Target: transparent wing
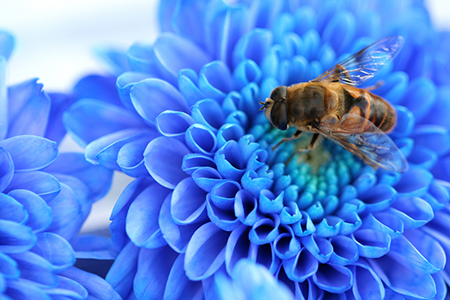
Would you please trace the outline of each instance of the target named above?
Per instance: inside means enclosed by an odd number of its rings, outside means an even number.
[[[400,172],[405,172],[408,168],[408,164],[402,153],[391,139],[382,131],[372,123],[358,115],[354,114],[348,114],[343,117],[341,124],[334,126],[320,125],[314,130],[318,133],[324,136],[360,158],[366,163],[372,166],[381,168],[389,171]]]
[[[338,82],[349,85],[358,86],[369,80],[377,74],[388,64],[392,61],[399,52],[403,45],[404,39],[400,35],[383,39],[370,45],[345,59],[316,78],[311,81],[321,81]]]

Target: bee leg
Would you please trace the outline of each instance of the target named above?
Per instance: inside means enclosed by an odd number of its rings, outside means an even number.
[[[315,144],[317,141],[320,135],[316,133],[314,133],[310,141],[309,145],[307,149],[298,149],[297,152],[304,153],[311,151],[315,146]]]
[[[384,81],[380,80],[376,83],[377,84],[367,87],[363,89],[367,91],[372,91],[377,89],[381,86],[384,85]]]
[[[278,143],[273,147],[272,146],[272,151],[273,151],[277,148],[283,143],[289,141],[294,140],[300,137],[300,136],[302,132],[302,131],[297,130],[290,138],[284,138]]]

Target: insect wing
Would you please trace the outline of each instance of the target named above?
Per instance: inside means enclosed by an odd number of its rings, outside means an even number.
[[[333,127],[329,126],[319,126],[315,131],[324,136],[360,158],[366,163],[389,171],[400,172],[405,172],[409,168],[406,160],[402,153],[391,139],[382,131],[372,123],[358,115],[354,114],[348,114],[343,117],[343,121],[338,125]],[[361,128],[364,128],[364,132],[361,132]]]
[[[395,36],[386,38],[372,44],[350,56],[325,72],[312,81],[322,81],[337,82],[354,86],[358,86],[362,84],[375,76],[387,65],[392,61],[399,52],[403,45],[404,39],[399,36]]]

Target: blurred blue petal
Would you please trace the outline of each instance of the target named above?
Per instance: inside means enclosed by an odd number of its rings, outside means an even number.
[[[61,185],[57,179],[53,176],[47,173],[39,171],[33,171],[35,172],[17,173],[15,174],[9,186],[4,192],[8,192],[17,189],[25,189],[29,190],[42,197],[45,201],[49,201],[58,195],[61,189]]]
[[[51,106],[48,125],[47,126],[44,137],[55,142],[60,143],[64,137],[66,133],[66,129],[64,127],[62,119],[64,113],[72,103],[77,99],[72,95],[68,95],[60,93],[50,93],[49,96],[51,100]]]
[[[0,191],[4,191],[11,181],[14,173],[14,165],[12,159],[10,155],[5,149],[1,148],[0,149]]]
[[[74,95],[79,99],[97,99],[113,105],[120,105],[121,103],[118,93],[115,87],[115,77],[111,76],[88,75],[80,80],[74,87]]]
[[[6,31],[1,30],[3,31],[0,31],[0,56],[2,56],[7,60],[8,60],[12,52],[15,45],[15,41],[13,35]]]
[[[6,137],[8,129],[8,99],[7,95],[6,76],[6,58],[0,55],[0,140],[4,139]]]
[[[43,199],[34,193],[30,191],[23,189],[17,189],[17,190],[10,191],[8,195],[21,204],[27,213],[28,217],[26,225],[32,228],[36,232],[40,232],[48,228],[52,221],[53,215],[51,209]],[[1,219],[4,219],[3,215]],[[0,200],[2,197],[0,195]],[[4,204],[1,205],[4,206]]]
[[[57,157],[59,152],[56,143],[41,137],[30,135],[22,135],[20,136],[13,137],[0,141],[0,147],[9,152],[16,172],[27,171],[33,171],[41,169],[51,164]]]
[[[186,275],[184,268],[184,261],[185,255],[181,253],[177,258],[174,263],[170,272],[167,282],[164,295],[164,299],[169,299],[173,300],[180,299],[194,299],[202,297],[203,291],[202,281],[191,281]]]
[[[117,255],[117,252],[113,245],[111,241],[108,237],[93,235],[79,235],[72,239],[71,240],[71,245],[75,252],[76,258],[101,259],[115,259]]]
[[[29,227],[22,225],[12,221],[4,220],[0,220],[0,251],[4,253],[20,253],[26,251],[30,249],[36,244],[37,238],[33,233]]]

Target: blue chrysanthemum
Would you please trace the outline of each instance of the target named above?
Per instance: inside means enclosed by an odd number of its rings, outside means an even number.
[[[450,252],[449,229],[450,122],[449,87],[445,85],[450,59],[444,48],[449,34],[434,32],[428,14],[421,1],[278,1],[245,1],[231,5],[218,1],[180,1],[162,1],[160,15],[163,32],[153,45],[135,44],[127,51],[127,65],[118,53],[109,56],[118,70],[124,71],[117,79],[92,76],[81,80],[75,90],[81,99],[70,108],[64,117],[65,125],[75,139],[86,148],[86,159],[137,178],[124,190],[113,211],[111,229],[113,241],[120,253],[107,278],[122,296],[141,299],[194,299],[204,294],[206,298],[214,294],[214,278],[233,273],[239,261],[249,259],[264,266],[295,293],[296,299],[320,299],[336,296],[360,299],[404,298],[441,299],[446,295],[449,275],[446,266],[446,253]],[[377,40],[392,35],[402,35],[407,42],[398,58],[374,79],[384,81],[384,85],[374,92],[393,104],[397,112],[397,124],[390,136],[408,159],[410,170],[402,174],[373,169],[343,149],[327,141],[308,154],[296,154],[297,143],[285,143],[274,151],[270,150],[282,137],[291,135],[272,128],[259,110],[258,100],[266,98],[274,87],[307,81],[314,78],[338,61]],[[116,80],[118,95],[112,86]]]
[[[93,201],[100,199],[109,189],[112,172],[103,167],[94,166],[86,162],[81,153],[58,153],[57,144],[65,134],[61,119],[62,111],[72,103],[72,98],[61,94],[48,95],[42,89],[42,85],[35,79],[7,88],[5,84],[5,71],[6,61],[12,51],[14,40],[8,33],[0,32],[0,299],[7,299],[97,299],[119,299],[117,293],[101,278],[73,267],[76,259],[76,251],[84,251],[83,243],[88,237],[75,237],[89,213]],[[87,246],[92,251],[98,244]]]

